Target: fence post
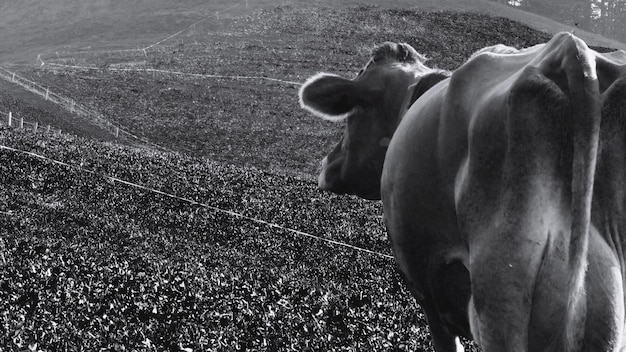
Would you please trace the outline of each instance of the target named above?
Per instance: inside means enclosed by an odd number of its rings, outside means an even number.
[[[49,134],[50,132],[51,127],[49,124],[47,127],[46,134]]]
[[[115,131],[115,137],[118,138],[119,136],[119,127],[116,126]]]
[[[8,116],[8,126],[11,127],[12,123],[12,113],[13,112],[9,111]]]
[[[49,98],[49,88],[46,88],[45,100],[48,100]]]
[[[36,133],[38,128],[38,122],[34,122],[33,129],[33,133]]]
[[[24,121],[23,117],[20,118],[19,127],[21,129],[23,129]]]
[[[15,72],[13,72],[12,75],[12,80],[11,80],[14,84],[15,80]]]

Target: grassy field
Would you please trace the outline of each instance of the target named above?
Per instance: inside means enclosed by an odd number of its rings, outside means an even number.
[[[35,120],[63,123],[80,136],[47,137],[0,128],[0,145],[40,154],[71,165],[67,166],[0,148],[0,350],[225,351],[247,350],[314,351],[431,351],[425,319],[404,287],[390,259],[302,236],[289,228],[385,254],[391,254],[382,225],[380,203],[318,192],[315,181],[318,162],[338,139],[343,127],[316,119],[298,108],[296,84],[256,79],[200,77],[195,74],[260,76],[298,82],[321,70],[352,77],[367,60],[371,48],[385,40],[406,41],[430,58],[430,65],[454,70],[477,48],[498,43],[524,47],[548,40],[549,35],[510,20],[475,13],[431,12],[374,7],[320,8],[292,4],[258,11],[245,16],[203,22],[181,36],[185,43],[158,51],[117,54],[88,53],[45,57],[52,62],[74,62],[93,69],[54,71],[48,66],[38,69],[21,68],[20,73],[98,111],[131,131],[174,151],[167,153],[109,143],[112,138],[90,128],[88,123],[4,84],[0,85],[0,107]],[[111,71],[140,62],[139,66],[185,73],[181,74]],[[172,194],[175,198],[115,181],[107,175]],[[156,1],[154,7],[168,15],[167,2]],[[196,12],[182,16],[186,24],[196,19]],[[180,22],[163,30],[180,30]],[[78,11],[77,22],[88,13]],[[136,1],[138,12],[146,2]],[[249,218],[270,222],[281,229]],[[206,6],[189,0],[190,6]],[[90,15],[101,16],[95,7]]]
[[[0,250],[0,345],[7,349],[56,350],[184,350],[339,350],[424,349],[429,346],[423,318],[416,312],[414,303],[401,284],[390,259],[334,246],[185,202],[111,181],[100,175],[111,175],[216,207],[389,254],[377,204],[320,193],[314,184],[285,175],[237,167],[177,154],[150,153],[66,136],[41,139],[34,135],[0,129],[1,144],[32,151],[72,164],[73,169],[4,150],[0,151],[1,226]],[[96,170],[98,176],[76,169]]]
[[[107,0],[58,0],[52,1],[24,0],[20,1],[5,1],[0,4],[0,29],[3,34],[3,40],[0,44],[0,62],[35,64],[37,54],[53,55],[57,52],[83,50],[128,49],[148,46],[198,21],[208,22],[214,20],[218,12],[221,18],[233,18],[261,9],[282,5],[290,5],[296,8],[316,8],[322,6],[336,8],[344,8],[362,5],[374,5],[386,7],[438,10],[473,11],[507,18],[527,24],[533,28],[551,33],[576,30],[577,35],[593,45],[626,48],[623,44],[555,22],[547,18],[484,0],[385,0],[381,1],[367,0],[350,0],[344,1],[316,0],[312,1],[296,0],[273,1],[269,0],[214,0],[209,2],[197,0],[168,1],[160,0],[113,1]]]
[[[0,80],[0,112],[6,113],[10,111],[18,113],[17,117],[21,117],[26,121],[38,122],[40,126],[44,126],[50,125],[57,129],[71,133],[75,135],[90,138],[94,138],[103,141],[116,141],[116,139],[112,134],[93,123],[67,111],[51,102],[37,96],[17,85],[11,83],[4,80]],[[7,122],[2,120],[3,125]]]
[[[132,132],[173,150],[238,164],[272,170],[287,171],[309,176],[314,174],[322,157],[338,139],[341,130],[339,126],[313,118],[298,107],[297,97],[298,85],[255,79],[229,79],[192,76],[198,74],[234,76],[262,76],[301,83],[309,76],[321,70],[352,77],[367,60],[372,47],[387,40],[408,42],[430,58],[430,65],[453,70],[478,48],[495,43],[524,47],[548,40],[549,36],[509,20],[471,13],[415,11],[366,7],[339,9],[296,8],[289,6],[259,11],[249,16],[202,25],[185,40],[186,44],[164,52],[153,52],[146,58],[141,54],[117,57],[115,62],[136,62],[143,57],[144,67],[188,73],[184,75],[147,74],[143,71],[122,72],[100,69],[72,71],[30,70],[22,73],[30,78],[104,114],[112,121]],[[85,55],[72,57],[79,65],[102,67],[102,61],[111,57]]]

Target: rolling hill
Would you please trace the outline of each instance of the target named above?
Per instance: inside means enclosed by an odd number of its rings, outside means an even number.
[[[243,0],[236,2],[225,0],[212,1],[188,0],[179,1],[151,0],[124,1],[120,0],[61,0],[57,1],[26,0],[22,1],[3,1],[0,5],[0,30],[3,34],[3,40],[0,44],[0,64],[19,63],[36,64],[37,54],[50,54],[60,51],[77,50],[131,49],[150,45],[199,21],[213,20],[218,12],[224,17],[236,17],[260,9],[289,4],[295,8],[324,6],[334,8],[343,8],[366,5],[374,5],[390,8],[407,8],[434,11],[445,10],[470,11],[508,18],[549,33],[561,31],[574,31],[591,45],[619,48],[626,48],[624,44],[566,26],[546,18],[484,0],[467,0],[463,1],[449,0],[387,0],[383,1],[365,0],[332,1],[326,0],[305,1],[295,0],[277,2],[268,0]]]
[[[454,70],[476,49],[496,43],[523,47],[546,41],[550,35],[504,17],[464,11],[462,3],[493,8],[493,4],[477,0],[418,2],[439,11],[363,6],[347,0],[340,9],[331,2],[317,1],[318,7],[294,1],[279,7],[252,1],[230,11],[230,16],[199,23],[161,48],[144,52],[101,53],[99,49],[130,48],[156,42],[210,15],[226,1],[205,5],[200,0],[172,3],[164,1],[63,1],[49,2],[28,0],[0,3],[0,22],[11,35],[2,45],[3,59],[22,75],[103,114],[109,120],[175,152],[164,152],[114,144],[88,123],[4,82],[0,84],[0,107],[32,119],[75,126],[74,135],[44,136],[0,126],[0,350],[229,351],[235,350],[370,351],[426,351],[432,348],[424,317],[408,293],[388,256],[391,251],[384,233],[380,204],[319,192],[314,179],[318,163],[340,137],[342,126],[313,118],[297,105],[297,83],[323,70],[351,78],[366,61],[373,46],[385,40],[406,41],[430,58],[429,65]],[[30,62],[40,52],[48,64],[41,67]],[[372,252],[336,245],[340,241]],[[56,66],[52,63],[83,66],[71,68]],[[409,4],[401,0],[383,5]],[[29,22],[15,20],[28,15]]]
[[[475,51],[494,42],[523,47],[546,41],[550,36],[504,18],[475,13],[447,11],[432,12],[374,7],[362,7],[341,9],[284,6],[259,11],[247,16],[198,25],[195,30],[180,34],[186,44],[170,46],[154,51],[112,54],[74,53],[44,58],[50,64],[36,69],[22,69],[21,74],[104,115],[110,121],[133,133],[169,149],[239,164],[313,175],[322,155],[336,139],[340,130],[338,126],[312,118],[299,108],[296,97],[298,85],[290,82],[302,82],[309,76],[321,70],[352,76],[368,58],[370,48],[387,40],[408,42],[429,58],[431,65],[453,70]],[[85,66],[72,70],[51,65],[55,63]],[[158,69],[160,73],[146,72],[145,68]],[[253,77],[275,78],[282,81],[257,79]]]

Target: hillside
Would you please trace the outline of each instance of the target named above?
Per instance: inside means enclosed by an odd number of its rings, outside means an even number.
[[[79,116],[71,112],[65,110],[55,104],[16,85],[1,79],[0,80],[0,112],[6,113],[10,111],[18,118],[22,118],[27,121],[38,122],[41,126],[45,126],[49,125],[73,135],[87,137],[102,141],[114,142],[115,141],[125,143],[124,141],[118,140],[109,132],[88,119]]]
[[[305,1],[301,0],[291,0],[278,2],[267,0],[243,0],[236,2],[225,0],[210,1],[188,0],[179,1],[151,0],[124,1],[118,0],[61,0],[57,1],[26,0],[22,1],[5,1],[0,4],[0,30],[3,34],[3,40],[0,44],[0,64],[17,63],[36,64],[37,54],[47,55],[62,51],[142,48],[159,41],[199,21],[206,22],[215,21],[218,11],[222,17],[231,18],[247,14],[260,9],[289,5],[295,8],[316,7],[345,8],[366,5],[375,5],[387,8],[406,8],[433,11],[448,10],[477,12],[511,19],[549,33],[564,31],[574,31],[591,45],[620,48],[626,48],[623,44],[560,24],[547,18],[484,0],[387,0],[383,1],[365,0],[332,1],[326,0]]]
[[[378,204],[319,192],[314,184],[283,175],[250,168],[241,168],[176,154],[153,153],[66,136],[44,139],[0,127],[0,144],[34,152],[70,165],[65,166],[0,148],[0,313],[1,317],[0,350],[121,350],[152,351],[191,349],[195,351],[268,349],[277,351],[296,350],[378,350],[396,347],[413,350],[430,348],[423,317],[405,308],[414,305],[389,259],[305,237],[230,214],[235,213],[388,254]],[[112,176],[180,197],[175,199],[159,193],[117,182],[106,176]]]
[[[509,19],[471,12],[410,10],[365,6],[347,8],[311,7],[300,3],[258,10],[242,16],[203,22],[172,40],[176,44],[144,52],[101,53],[83,46],[97,39],[100,48],[135,46],[181,29],[179,25],[153,24],[154,14],[144,17],[142,36],[128,35],[125,14],[144,13],[147,1],[120,2],[98,0],[90,10],[67,0],[50,3],[30,0],[2,4],[0,16],[33,13],[33,21],[47,13],[53,20],[46,22],[55,46],[35,37],[22,51],[49,49],[45,66],[14,66],[18,73],[95,110],[125,129],[175,151],[167,153],[109,143],[111,136],[100,136],[87,125],[74,126],[77,136],[43,136],[0,126],[0,350],[225,351],[241,350],[302,351],[432,351],[425,319],[392,264],[379,203],[319,192],[315,182],[318,163],[338,140],[343,126],[314,118],[297,105],[298,84],[319,70],[352,77],[368,59],[370,49],[385,40],[406,41],[430,58],[429,65],[454,70],[476,49],[498,42],[523,48],[546,40],[551,36]],[[0,84],[0,109],[11,109],[32,119],[72,127],[71,115],[4,82]],[[154,0],[155,14],[164,11],[163,21],[183,17],[186,26],[211,5],[188,1],[198,12],[181,16],[164,1]],[[120,15],[114,25],[123,39],[98,35],[113,22],[87,20],[85,16],[108,17],[101,9],[114,2]],[[59,21],[67,21],[67,36],[51,35],[60,28]],[[77,6],[70,17],[64,11],[69,6]],[[57,55],[53,47],[70,44]],[[64,68],[53,64],[79,65],[83,67]],[[81,39],[73,42],[72,27]]]
[[[53,53],[64,49],[121,48],[144,46],[200,19],[209,12],[215,12],[219,7],[204,6],[202,10],[197,7],[203,2],[189,0],[175,2],[176,6],[167,5],[173,2],[159,0],[155,1],[146,0],[129,2],[125,1],[97,0],[86,1],[70,0],[48,1],[32,0],[4,1],[0,7],[0,29],[7,39],[0,46],[0,58],[7,62],[19,61],[34,64],[37,53]]]
[[[341,130],[339,126],[313,118],[299,107],[296,97],[299,86],[288,82],[303,82],[307,77],[322,70],[351,77],[367,61],[370,48],[387,40],[408,42],[430,59],[429,65],[453,70],[475,51],[494,42],[523,47],[546,41],[549,36],[513,21],[475,13],[431,12],[364,7],[350,9],[300,8],[286,6],[256,12],[252,15],[234,19],[224,19],[184,37],[187,44],[149,53],[147,58],[141,52],[108,57],[86,54],[46,59],[50,63],[75,63],[92,69],[66,70],[47,65],[39,69],[21,71],[29,78],[103,114],[111,121],[131,132],[173,150],[233,163],[293,172],[312,177],[322,156],[337,139]],[[124,69],[125,62],[144,62],[128,71],[102,68],[102,63],[108,60],[118,60],[110,65]],[[276,78],[283,81],[226,78],[239,76]],[[145,72],[142,67],[181,73],[171,74]]]

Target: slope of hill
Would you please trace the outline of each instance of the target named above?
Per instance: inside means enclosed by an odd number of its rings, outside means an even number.
[[[298,82],[321,70],[352,77],[366,61],[373,46],[385,40],[406,41],[431,58],[430,65],[454,69],[478,48],[495,43],[526,47],[547,40],[550,36],[514,21],[477,13],[433,12],[366,7],[346,9],[285,6],[260,11],[248,16],[205,23],[181,36],[186,44],[140,56],[144,66],[178,73],[158,74],[141,70],[119,72],[96,65],[103,59],[96,54],[70,57],[88,69],[24,68],[19,72],[98,111],[133,132],[179,152],[170,153],[142,150],[68,136],[45,138],[0,127],[0,144],[39,154],[71,165],[67,166],[0,148],[0,350],[252,350],[395,351],[431,349],[425,321],[388,258],[328,245],[324,242],[296,236],[290,227],[328,239],[347,243],[384,254],[390,253],[380,216],[380,204],[319,192],[313,179],[319,161],[341,135],[341,126],[313,118],[297,106],[297,84],[259,79],[225,78],[214,75],[278,78]],[[31,112],[33,120],[63,118],[57,108],[6,87],[0,87],[0,103]],[[80,18],[89,12],[76,10],[76,23],[89,24]],[[120,62],[138,61],[130,54],[120,57]],[[146,186],[135,188],[121,179]],[[94,25],[90,36],[104,28]]]
[[[528,26],[534,29],[552,34],[563,31],[575,32],[575,34],[584,40],[590,45],[620,49],[626,49],[626,44],[617,41],[597,34],[584,31],[574,27],[557,22],[549,18],[490,1],[484,0],[387,0],[380,1],[372,0],[350,0],[338,2],[331,0],[316,0],[311,2],[304,0],[294,0],[289,3],[296,3],[300,6],[325,6],[334,7],[338,6],[347,7],[351,7],[363,5],[373,5],[391,8],[397,8],[414,9],[428,11],[441,11],[446,10],[468,12],[474,12],[493,16],[506,18]]]
[[[46,66],[41,69],[22,71],[30,78],[103,114],[111,121],[129,131],[170,149],[238,164],[292,171],[313,176],[322,156],[338,138],[340,126],[313,118],[298,106],[296,84],[256,79],[235,79],[214,77],[255,77],[262,76],[300,83],[320,70],[352,77],[368,59],[370,49],[387,40],[408,42],[430,59],[430,65],[448,69],[456,68],[477,49],[496,43],[525,47],[548,40],[550,36],[510,20],[476,13],[443,11],[431,12],[365,7],[338,9],[285,6],[256,12],[252,15],[198,26],[197,31],[181,34],[187,44],[149,53],[148,58],[141,53],[120,55],[117,60],[133,62],[143,61],[142,66],[181,74],[156,74],[139,68],[129,71],[116,71],[101,68],[102,56],[89,54],[70,56],[77,64],[94,68],[75,71]]]
[[[406,307],[416,307],[389,259],[301,236],[226,213],[232,211],[287,227],[387,254],[389,250],[383,231],[379,204],[321,193],[314,184],[263,170],[236,167],[176,154],[150,153],[66,136],[44,139],[0,128],[0,144],[40,154],[70,164],[71,168],[0,148],[0,314],[3,321],[0,348],[11,350],[69,350],[200,351],[219,350],[326,351],[423,350],[431,348],[423,316]],[[105,176],[113,176],[208,205],[207,207],[113,181]]]
[[[124,142],[115,137],[108,131],[89,120],[62,108],[44,98],[30,92],[15,84],[0,79],[0,111],[5,113],[12,112],[15,118],[23,118],[28,121],[36,122],[41,126],[51,125],[56,129],[70,133],[74,135],[87,137],[102,141],[116,142]]]
[[[109,120],[129,131],[170,149],[235,163],[313,175],[323,154],[337,138],[341,130],[335,125],[312,118],[297,106],[297,85],[259,79],[217,78],[213,76],[250,77],[262,76],[300,83],[319,70],[349,76],[353,75],[368,58],[369,50],[377,44],[388,40],[408,42],[430,59],[429,65],[447,69],[455,69],[477,49],[496,43],[525,47],[549,40],[549,35],[508,19],[470,12],[404,10],[375,7],[362,7],[342,9],[284,6],[255,12],[249,16],[198,24],[195,30],[182,33],[179,38],[187,44],[149,53],[147,57],[141,52],[120,54],[116,57],[90,53],[46,58],[47,62],[70,62],[94,68],[87,70],[49,71],[50,65],[39,69],[24,69],[22,73],[61,94],[104,114]],[[119,62],[142,62],[135,71],[112,71],[101,65],[111,60]],[[143,71],[141,67],[184,73],[178,74],[156,74]]]
[[[432,11],[439,10],[473,11],[508,18],[528,25],[536,29],[551,33],[576,30],[576,34],[593,45],[620,48],[626,48],[623,44],[603,37],[560,24],[547,18],[484,0],[467,0],[463,1],[449,0],[387,0],[383,1],[365,0],[332,1],[326,0],[305,1],[293,0],[278,2],[267,0],[242,0],[237,2],[220,0],[210,2],[195,0],[174,1],[154,0],[121,1],[115,0],[61,0],[57,1],[26,0],[22,1],[5,1],[0,4],[0,30],[3,34],[3,40],[0,44],[0,62],[36,64],[36,55],[68,50],[130,49],[147,46],[183,29],[198,21],[212,21],[218,12],[227,17],[239,16],[255,10],[288,4],[297,8],[301,7],[324,6],[334,8],[344,8],[370,4],[391,8],[408,8]]]

